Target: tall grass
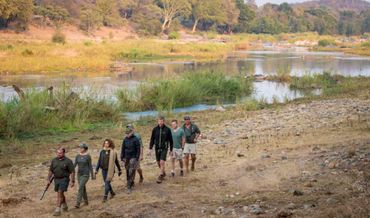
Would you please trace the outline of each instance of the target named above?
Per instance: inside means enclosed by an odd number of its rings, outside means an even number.
[[[54,95],[50,95],[47,91],[41,91],[33,90],[26,93],[24,99],[15,98],[7,102],[0,102],[0,137],[20,137],[24,135],[44,134],[48,134],[56,132],[84,130],[92,127],[95,123],[108,122],[113,122],[119,119],[119,112],[113,105],[103,100],[96,100],[89,98],[80,98],[77,94],[73,94],[69,88],[64,87],[59,90],[54,92]]]
[[[199,103],[214,103],[218,101],[234,101],[237,97],[251,93],[252,86],[250,82],[240,77],[236,76],[230,77],[224,74],[216,72],[194,72],[190,73],[186,73],[180,76],[174,78],[159,80],[149,81],[141,83],[136,90],[131,91],[127,90],[121,90],[116,94],[119,101],[119,108],[124,111],[160,110],[169,110],[178,107],[188,106]]]

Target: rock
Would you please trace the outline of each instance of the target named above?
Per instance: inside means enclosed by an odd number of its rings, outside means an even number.
[[[261,157],[263,159],[270,158],[272,157],[268,154],[262,154]]]
[[[215,214],[218,215],[219,215],[223,214],[225,209],[223,209],[225,208],[221,206],[219,207],[215,210]]]
[[[237,155],[237,157],[244,157],[245,155],[241,153],[238,152]]]
[[[258,204],[252,204],[254,205],[250,205],[249,209],[250,208],[249,212],[254,214],[256,215],[263,214],[264,212],[260,207]]]
[[[281,159],[283,160],[287,160],[289,158],[286,156],[282,156]]]
[[[91,140],[98,140],[102,139],[102,137],[94,135],[88,139]]]
[[[313,184],[311,182],[307,182],[303,184],[305,185],[303,186],[308,187],[313,187]]]
[[[216,111],[223,112],[227,110],[222,106],[217,106],[215,109]]]
[[[303,192],[299,190],[290,190],[291,193],[295,196],[302,196],[303,194]]]
[[[287,205],[287,209],[293,210],[297,208],[297,206],[293,203],[291,203]]]
[[[307,210],[308,209],[312,208],[316,206],[315,204],[305,204],[304,203],[303,208]]]
[[[327,203],[332,204],[337,204],[338,202],[338,200],[334,198],[328,198],[326,201]]]
[[[330,169],[334,169],[338,167],[339,163],[337,160],[332,160],[334,161],[329,162],[328,166]]]
[[[247,215],[243,215],[238,218],[248,218],[248,216]]]
[[[216,144],[225,144],[225,142],[224,141],[219,139],[215,139],[213,143]]]
[[[317,151],[321,150],[320,147],[316,146],[312,148],[312,151]]]
[[[276,217],[281,218],[285,218],[290,217],[294,214],[290,211],[284,210],[282,210],[278,212]]]
[[[248,212],[249,211],[249,207],[247,206],[243,206],[243,210],[244,212]]]

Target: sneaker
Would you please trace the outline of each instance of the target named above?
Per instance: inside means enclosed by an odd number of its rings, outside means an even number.
[[[191,167],[191,171],[194,171],[195,170],[195,166],[193,164]]]
[[[61,208],[57,207],[53,213],[53,216],[61,216]]]
[[[66,203],[64,203],[61,205],[61,209],[65,212],[68,211],[68,207]]]
[[[139,183],[142,184],[144,180],[144,178],[142,177],[140,177]]]
[[[162,175],[163,178],[166,177],[166,173],[164,171],[163,177]]]
[[[173,172],[171,172],[171,176],[174,177],[175,177],[175,173]]]
[[[180,172],[180,176],[184,176],[184,173],[182,169]]]

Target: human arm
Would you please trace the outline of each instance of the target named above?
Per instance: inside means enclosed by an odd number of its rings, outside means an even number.
[[[125,138],[122,143],[121,149],[120,160],[123,161],[124,161],[125,155]]]
[[[101,166],[101,160],[102,150],[99,155],[99,156],[96,167],[95,172],[95,176],[97,174]]]
[[[152,150],[155,142],[155,127],[152,131],[151,137],[150,140],[149,149]]]
[[[168,135],[169,139],[167,140],[169,140],[170,148],[170,152],[174,151],[173,150],[173,139],[172,134],[170,129],[168,127]]]
[[[138,160],[142,157],[142,153],[141,149],[142,151],[141,147],[142,147],[138,138],[135,142],[135,146],[136,152],[135,151],[136,157],[134,157]]]
[[[95,179],[95,175],[93,171],[92,163],[92,159],[90,155],[86,156],[88,157],[88,165],[91,177],[92,181],[93,180]]]
[[[74,187],[75,181],[75,170],[74,165],[72,161],[72,160],[67,161],[69,162],[67,166],[68,168],[69,173],[70,171],[70,175],[71,187]]]
[[[118,169],[118,175],[120,176],[122,173],[121,167],[119,163],[118,158],[115,158],[115,164]]]

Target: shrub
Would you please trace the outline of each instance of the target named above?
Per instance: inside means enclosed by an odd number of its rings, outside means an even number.
[[[22,51],[22,55],[25,56],[30,56],[34,55],[33,51],[29,49],[26,49]]]
[[[325,39],[321,39],[323,40],[319,40],[318,45],[322,47],[332,46],[336,45],[335,41],[333,40]]]
[[[66,38],[64,34],[58,30],[53,34],[52,38],[52,42],[55,43],[65,44],[66,40]]]
[[[169,40],[180,39],[180,34],[177,32],[171,32],[168,36],[168,38]]]

